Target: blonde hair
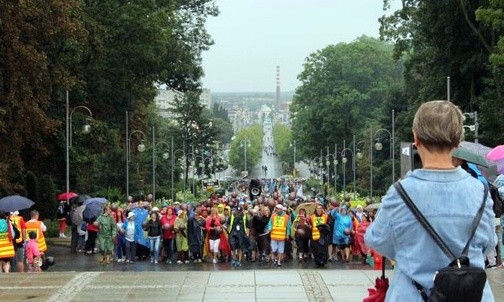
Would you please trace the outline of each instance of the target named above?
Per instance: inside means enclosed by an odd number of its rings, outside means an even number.
[[[418,140],[424,145],[427,150],[432,151],[443,152],[450,151],[458,146],[460,142],[464,139],[464,131],[463,127],[464,117],[460,109],[455,105],[449,101],[435,100],[423,104],[419,107],[415,115],[412,128]]]

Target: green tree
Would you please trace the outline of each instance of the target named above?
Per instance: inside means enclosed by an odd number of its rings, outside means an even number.
[[[497,1],[466,0],[448,1],[427,1],[410,0],[403,2],[403,7],[391,15],[381,18],[381,34],[382,38],[395,43],[395,58],[405,57],[405,88],[404,93],[405,105],[411,109],[398,119],[404,123],[399,125],[403,136],[410,131],[412,116],[419,104],[434,99],[447,99],[446,78],[450,76],[450,100],[457,104],[465,112],[479,111],[481,120],[480,141],[492,145],[503,139],[504,126],[498,121],[503,109],[498,104],[502,94],[502,72],[498,62],[498,42],[502,34],[502,5]],[[467,140],[473,140],[475,133],[467,132]],[[391,1],[385,0],[386,7]]]
[[[389,98],[389,87],[401,82],[402,66],[400,62],[396,63],[391,60],[392,46],[372,38],[362,37],[351,43],[345,44],[331,45],[310,55],[307,59],[302,72],[298,77],[302,84],[297,90],[291,107],[293,136],[299,138],[298,145],[300,159],[307,159],[315,157],[327,146],[334,146],[334,142],[351,141],[353,135],[361,136],[368,130],[368,126],[373,120],[377,120],[382,115],[382,104],[386,103]]]
[[[229,162],[231,166],[240,171],[251,171],[254,166],[258,164],[261,157],[262,151],[263,134],[261,126],[256,124],[248,128],[243,129],[237,133],[231,143],[229,155]]]
[[[126,110],[130,113],[129,127],[148,132],[149,109],[156,92],[155,84],[165,84],[180,91],[198,90],[202,76],[201,55],[213,42],[204,27],[207,17],[218,16],[218,11],[212,0],[152,1],[71,1],[49,0],[40,2],[0,2],[0,57],[0,138],[2,142],[0,149],[0,193],[9,194],[20,190],[12,171],[24,175],[25,171],[32,171],[38,179],[47,172],[54,177],[54,184],[61,190],[65,183],[65,111],[65,91],[70,90],[70,107],[88,106],[94,114],[93,132],[86,138],[74,133],[74,145],[71,151],[71,184],[75,190],[88,193],[103,190],[110,186],[122,187],[124,183],[125,138],[124,119]],[[83,117],[77,111],[72,122],[77,125]],[[148,170],[142,169],[140,177],[148,176]],[[94,140],[95,144],[87,144],[87,139]]]
[[[283,163],[285,163],[284,168],[284,173],[288,173],[292,174],[294,155],[294,141],[292,137],[292,133],[291,129],[287,126],[280,123],[276,123],[273,127],[272,134],[273,138],[274,148],[278,155],[278,159]]]
[[[210,120],[202,114],[204,106],[200,104],[200,93],[197,91],[191,91],[185,93],[183,97],[176,97],[173,103],[174,108],[173,111],[178,126],[182,134],[182,149],[185,155],[185,179],[187,182],[189,171],[189,167],[192,160],[198,159],[196,152],[207,149],[207,146],[211,146],[214,138],[215,129],[210,126]],[[199,166],[199,159],[194,165]]]

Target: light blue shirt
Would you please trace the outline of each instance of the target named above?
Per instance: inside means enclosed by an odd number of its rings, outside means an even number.
[[[428,290],[433,287],[433,278],[436,271],[448,265],[451,261],[442,251],[423,227],[417,220],[393,187],[392,185],[384,198],[375,220],[368,229],[365,235],[366,244],[388,258],[396,260],[394,275],[387,293],[386,301],[423,301],[420,295],[412,283],[412,278]],[[401,182],[406,191],[422,213],[456,256],[461,253],[470,235],[471,224],[483,200],[484,188],[483,184],[459,167],[452,170],[436,170],[418,169],[407,174]],[[471,242],[468,254],[472,266],[484,268],[485,254],[497,244],[494,225],[494,214],[489,193],[481,221]],[[490,287],[487,281],[482,301],[494,301]]]

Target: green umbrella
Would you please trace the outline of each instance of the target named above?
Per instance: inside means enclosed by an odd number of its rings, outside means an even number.
[[[479,166],[488,168],[495,164],[486,159],[486,155],[492,148],[485,146],[478,143],[475,143],[464,141],[459,144],[461,145],[453,151],[452,156],[457,158],[462,159],[468,162],[473,163]]]

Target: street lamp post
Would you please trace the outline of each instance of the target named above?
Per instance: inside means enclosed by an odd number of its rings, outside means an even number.
[[[320,149],[319,164],[319,168],[321,180],[321,184],[323,188],[324,182],[324,176],[325,172],[324,165],[324,160],[323,151],[324,150]]]
[[[344,147],[341,153],[343,165],[344,177],[344,185],[343,189],[345,193],[344,193],[346,196],[346,176],[345,165],[348,161],[346,154],[347,150],[352,156],[352,162],[353,178],[353,182],[354,200],[356,196],[356,157],[360,159],[361,157],[362,159],[362,154],[359,149],[358,151],[355,147],[359,144],[364,142],[360,141],[357,144],[355,141],[355,134],[353,137],[353,150],[348,148],[346,148],[346,143],[344,140]]]
[[[467,128],[471,131],[474,131],[475,135],[474,138],[474,142],[477,143],[479,142],[479,128],[478,113],[477,111],[473,111],[475,112],[463,113],[464,115],[469,117],[469,118],[473,119],[474,123],[475,124],[469,125],[465,125],[462,127]]]
[[[152,180],[153,190],[152,188],[153,199],[155,202],[156,198],[156,173],[157,163],[156,148],[160,145],[164,145],[166,146],[166,150],[163,154],[162,156],[165,160],[169,158],[169,154],[168,151],[170,147],[167,143],[162,141],[157,143],[156,144],[155,137],[155,127],[152,127],[152,136],[153,134],[152,142],[153,146],[152,155],[152,167],[153,173]]]
[[[330,157],[329,148],[327,145],[326,150],[326,157],[325,161],[326,169],[327,183],[329,187],[330,185]]]
[[[296,140],[292,140],[294,141],[290,144],[290,147],[293,147],[293,177],[296,177],[296,146],[297,148],[296,144]]]
[[[337,176],[338,154],[338,147],[336,143],[335,146],[335,151],[333,155],[334,174],[334,185],[335,193],[337,193]]]
[[[91,119],[93,118],[91,110],[85,106],[78,106],[74,108],[70,111],[69,100],[69,91],[66,91],[66,189],[67,197],[70,190],[70,158],[69,153],[72,146],[72,116],[75,110],[80,109],[85,109],[89,114]],[[82,132],[84,134],[89,134],[91,130],[91,126],[87,123],[83,125]]]
[[[363,156],[360,150],[360,149],[357,148],[359,144],[364,144],[364,141],[362,141],[356,142],[356,139],[354,134],[353,137],[353,168],[353,181],[354,197],[355,200],[356,196],[356,173],[357,163],[357,159],[361,159]]]
[[[173,137],[171,139],[171,168],[172,166],[171,175],[171,183],[172,181],[171,188],[171,193],[172,191],[171,198],[172,202],[176,201],[175,200],[174,183],[174,178],[175,160],[176,155],[177,157],[177,152],[181,152],[182,155],[184,159],[184,165],[186,162],[186,156],[184,150],[180,149],[174,150],[174,146]],[[183,188],[184,193],[186,189],[186,179],[187,178],[183,177],[184,181]]]
[[[349,150],[351,153],[351,150],[347,148],[346,147],[346,142],[347,141],[343,140],[343,148],[341,152],[342,159],[343,181],[343,191],[345,196],[346,194],[346,167],[347,159],[345,154],[346,150]]]
[[[394,150],[395,142],[395,111],[393,110],[391,111],[392,117],[392,130],[391,132],[383,128],[376,130],[373,135],[373,131],[371,127],[371,140],[370,153],[371,151],[370,158],[371,167],[370,182],[370,197],[372,197],[373,191],[373,182],[372,167],[373,163],[372,156],[372,142],[377,136],[380,132],[385,132],[389,135],[390,141],[390,156],[392,164],[392,175],[391,173],[392,180],[392,184],[396,183],[395,182],[395,154]],[[378,140],[374,146],[377,151],[382,151],[383,147],[382,143]]]
[[[140,130],[135,130],[130,133],[129,132],[129,128],[128,113],[126,110],[126,193],[127,199],[129,196],[129,166],[130,158],[131,136],[136,133],[137,133],[141,134],[143,138],[140,143],[137,147],[137,149],[140,153],[145,151],[145,147],[144,140],[146,136],[145,133]]]

